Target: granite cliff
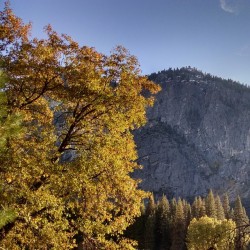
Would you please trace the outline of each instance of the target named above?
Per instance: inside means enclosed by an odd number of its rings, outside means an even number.
[[[141,187],[146,190],[152,191],[157,195],[165,194],[170,197],[174,196],[189,199],[199,195],[204,196],[210,188],[219,194],[227,192],[233,201],[239,193],[246,204],[250,202],[250,89],[232,80],[226,80],[203,73],[194,68],[188,67],[179,69],[171,69],[152,74],[149,78],[162,86],[162,91],[157,95],[155,105],[147,111],[148,121],[146,126],[135,132],[135,139],[138,147],[139,163],[143,165],[143,169],[136,172],[134,176],[142,179]]]

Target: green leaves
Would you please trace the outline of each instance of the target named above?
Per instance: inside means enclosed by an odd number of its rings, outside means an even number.
[[[17,217],[17,215],[13,209],[6,208],[2,208],[0,211],[0,229],[2,228],[9,223],[13,222]]]

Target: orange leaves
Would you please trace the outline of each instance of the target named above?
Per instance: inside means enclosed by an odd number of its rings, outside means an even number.
[[[134,242],[119,237],[126,228],[140,212],[141,199],[145,198],[145,193],[137,189],[138,182],[130,177],[130,173],[139,167],[135,161],[137,155],[131,130],[141,126],[146,122],[145,109],[153,103],[153,95],[159,91],[159,87],[140,74],[140,69],[136,57],[132,56],[124,47],[119,46],[108,56],[98,52],[93,48],[85,46],[81,47],[70,36],[57,34],[49,24],[45,29],[47,39],[28,39],[28,31],[31,25],[24,25],[7,6],[0,14],[0,27],[3,31],[0,36],[0,49],[5,50],[0,56],[2,68],[8,79],[6,85],[7,109],[10,114],[20,113],[21,117],[20,125],[24,128],[19,138],[8,137],[8,162],[4,164],[8,175],[0,176],[9,188],[0,192],[1,197],[11,197],[11,201],[3,198],[3,202],[13,207],[19,215],[6,237],[0,230],[0,242],[13,249],[18,246],[22,248],[41,248],[70,249],[74,244],[74,236],[83,234],[86,248],[91,244],[108,249],[133,249]],[[65,162],[65,158],[72,159]]]
[[[25,25],[23,23],[21,19],[16,17],[13,13],[11,9],[9,7],[9,2],[7,2],[6,1],[4,10],[0,12],[0,21],[1,19],[0,26],[0,50],[4,50],[8,45],[13,44],[19,40],[26,42],[28,39],[28,35],[30,31],[31,27],[31,24]]]

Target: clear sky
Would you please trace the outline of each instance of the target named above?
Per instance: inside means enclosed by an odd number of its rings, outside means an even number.
[[[10,0],[11,6],[17,16],[21,17],[26,22],[31,21],[33,25],[33,36],[43,37],[43,27],[50,23],[57,32],[67,34],[82,45],[95,47],[97,51],[107,54],[117,45],[123,45],[138,58],[143,73],[148,74],[172,67],[173,68],[187,66],[195,67],[205,72],[225,78],[229,78],[250,85],[250,0]],[[4,0],[0,0],[0,7],[2,10]]]

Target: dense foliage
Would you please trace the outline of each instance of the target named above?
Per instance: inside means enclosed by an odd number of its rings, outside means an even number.
[[[206,250],[211,248],[216,249],[225,250],[234,249],[234,230],[236,227],[236,223],[231,220],[219,220],[215,218],[204,216],[197,220],[194,218],[191,222],[188,228],[187,241],[187,246],[189,250]]]
[[[137,189],[138,182],[130,177],[130,173],[140,167],[136,162],[137,155],[131,131],[145,123],[145,108],[153,103],[152,95],[159,91],[159,87],[141,75],[137,60],[124,48],[119,46],[108,56],[98,53],[95,49],[85,46],[81,47],[67,35],[58,35],[49,25],[45,28],[47,39],[30,38],[31,24],[25,25],[20,18],[15,16],[7,3],[0,13],[0,60],[2,73],[1,78],[0,149],[0,198],[1,202],[0,213],[0,246],[7,249],[70,249],[80,245],[85,249],[134,249],[135,242],[123,237],[123,232],[140,213],[141,200],[146,197],[146,193]]]
[[[139,245],[139,249],[162,250],[170,249],[175,250],[190,249],[188,250],[215,249],[221,250],[236,249],[246,249],[249,243],[250,230],[248,217],[239,197],[237,199],[233,208],[230,207],[227,193],[221,198],[210,190],[209,194],[204,198],[196,197],[192,204],[182,199],[176,200],[174,197],[170,202],[164,195],[156,204],[152,195],[147,203],[141,208],[142,212],[142,216],[137,219],[135,223],[128,228],[127,233],[128,237],[132,238],[138,241]]]

